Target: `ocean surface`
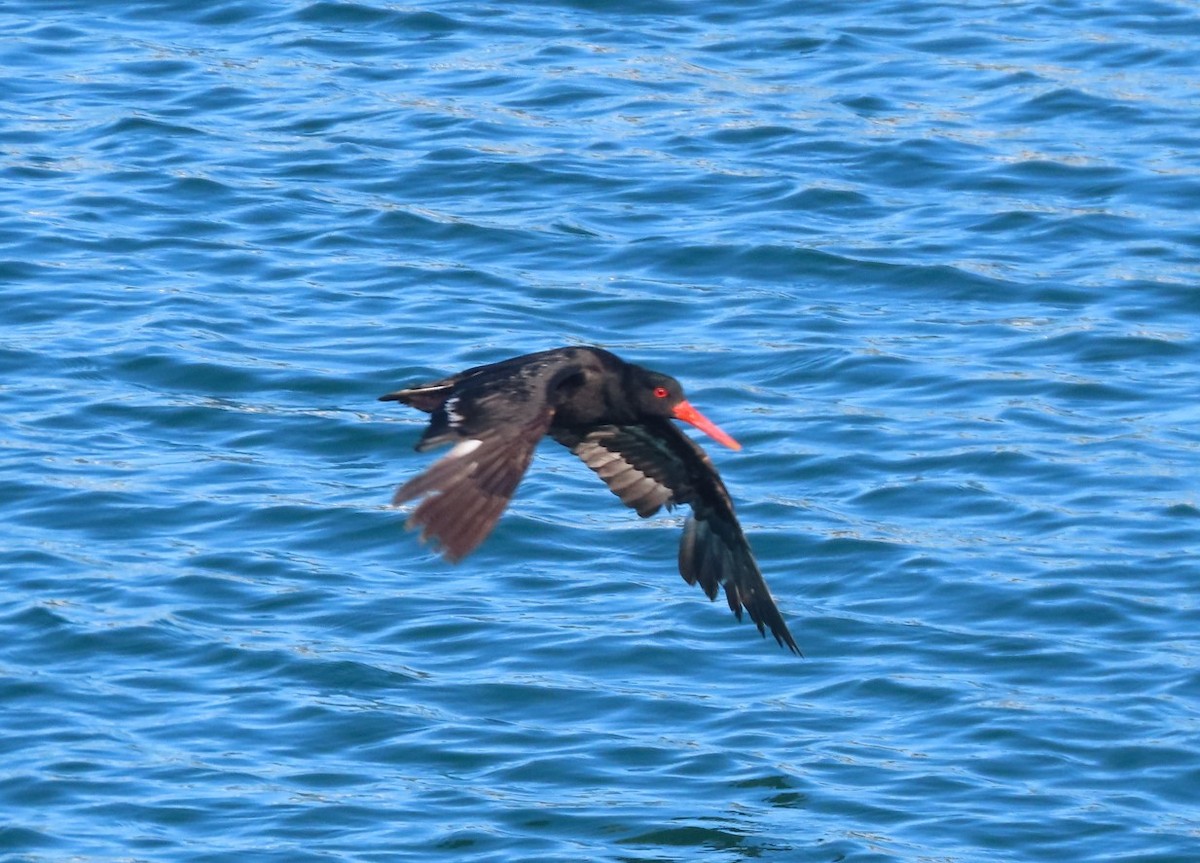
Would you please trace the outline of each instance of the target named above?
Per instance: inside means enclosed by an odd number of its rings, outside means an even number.
[[[0,860],[207,863],[354,861],[940,861],[1184,863],[1200,856],[1200,3],[1175,0],[1024,2],[343,2],[17,1],[0,6]],[[391,492],[434,460],[413,450],[425,417],[376,396],[476,364],[565,344],[596,344],[682,379],[695,405],[745,445],[740,453],[706,442],[804,658],[794,657],[678,577],[674,558],[685,510],[640,520],[564,449],[546,441],[498,529],[473,557],[451,566],[406,529]]]

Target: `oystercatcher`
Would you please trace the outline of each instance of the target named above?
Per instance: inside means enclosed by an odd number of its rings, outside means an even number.
[[[402,485],[394,496],[393,505],[420,498],[409,524],[420,528],[422,539],[435,538],[446,558],[455,562],[473,551],[493,529],[531,461],[536,444],[547,434],[571,450],[604,480],[611,491],[643,518],[679,504],[691,505],[679,549],[679,572],[690,585],[698,582],[711,600],[723,586],[729,606],[740,620],[744,608],[763,636],[767,627],[781,646],[800,652],[772,598],[737,519],[727,490],[706,453],[671,420],[676,419],[693,425],[727,447],[740,450],[740,445],[688,403],[677,379],[630,363],[598,347],[563,347],[471,368],[446,378],[382,395],[380,401],[398,401],[432,415],[416,449],[420,452],[447,443],[454,446],[426,471]]]

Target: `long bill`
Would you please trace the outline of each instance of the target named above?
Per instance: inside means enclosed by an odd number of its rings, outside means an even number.
[[[699,429],[720,443],[734,450],[740,450],[741,446],[738,442],[705,417],[686,400],[682,400],[673,408],[673,416],[677,419],[690,424]]]

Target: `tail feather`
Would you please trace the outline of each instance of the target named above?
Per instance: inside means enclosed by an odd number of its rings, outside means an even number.
[[[399,390],[379,397],[379,401],[398,401],[427,413],[432,413],[442,405],[452,393],[454,384],[451,380],[437,382]]]

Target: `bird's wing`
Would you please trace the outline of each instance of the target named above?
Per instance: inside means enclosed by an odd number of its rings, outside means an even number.
[[[454,378],[390,394],[384,399],[401,401],[431,412],[430,424],[416,448],[422,451],[441,444],[454,443],[453,447],[426,471],[402,485],[394,495],[393,505],[423,497],[409,519],[409,526],[421,529],[422,539],[435,538],[446,558],[455,562],[473,551],[489,534],[502,514],[530,463],[537,444],[546,433],[555,412],[547,400],[545,382],[516,374],[508,376]]]
[[[410,517],[408,526],[421,529],[422,539],[434,538],[439,543],[446,559],[457,561],[473,551],[489,534],[505,509],[530,463],[536,444],[546,432],[552,412],[548,409],[523,427],[483,433],[476,437],[464,437],[426,471],[402,485],[393,497],[393,506],[418,498],[423,498]]]
[[[800,653],[768,589],[738,521],[729,494],[705,451],[672,422],[665,419],[634,425],[601,425],[586,429],[550,429],[551,436],[574,452],[605,481],[612,492],[644,518],[666,505],[689,504],[693,512],[686,522],[679,552],[679,572],[690,585],[698,582],[711,600],[723,586],[729,606],[740,620],[744,608],[764,636],[768,627],[780,645]]]

